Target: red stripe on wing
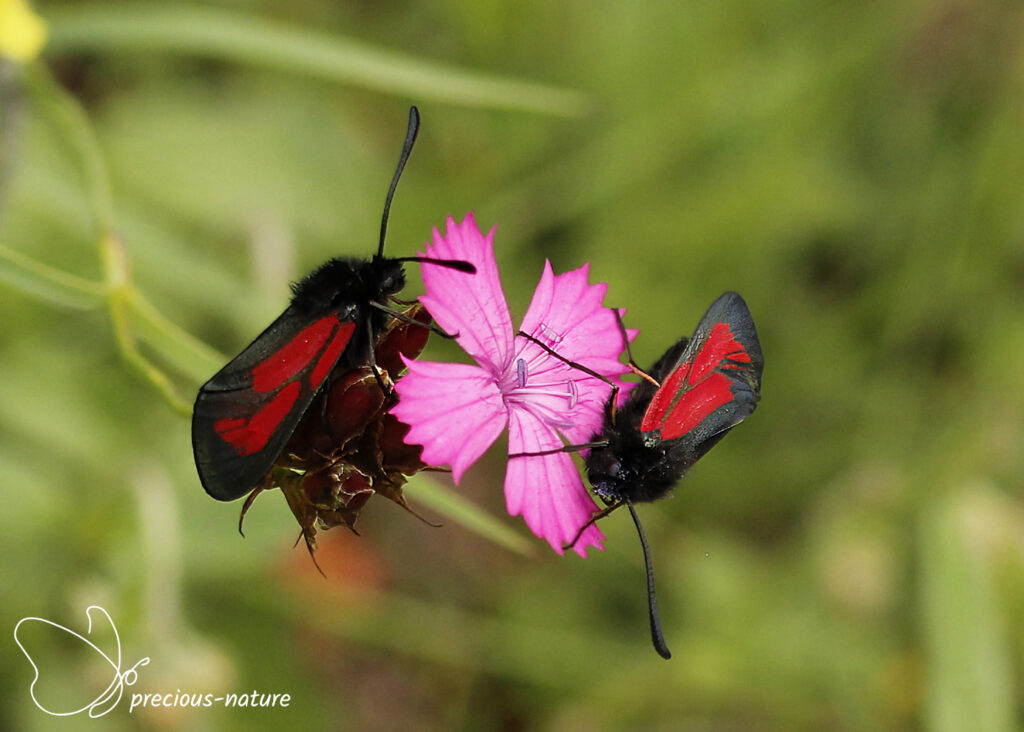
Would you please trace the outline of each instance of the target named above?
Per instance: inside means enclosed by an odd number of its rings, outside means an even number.
[[[213,429],[220,438],[233,447],[239,456],[244,457],[262,451],[280,429],[294,429],[295,419],[288,428],[283,426],[297,404],[301,413],[328,376],[348,344],[355,327],[352,321],[340,322],[335,314],[321,319],[305,327],[282,347],[252,369],[253,392],[261,396],[251,402],[256,411],[247,417],[224,418],[214,422]],[[304,375],[308,375],[308,381],[304,383]]]
[[[751,357],[746,353],[744,348],[735,338],[729,325],[721,322],[715,324],[707,341],[694,359],[693,364],[690,370],[689,383],[694,386],[717,368],[737,368],[737,366],[723,363],[726,359],[742,363],[751,363]]]
[[[252,369],[253,390],[260,393],[272,392],[280,388],[302,371],[307,368],[335,331],[339,323],[337,316],[333,314],[312,323],[301,330],[287,343],[266,359]],[[341,347],[342,351],[348,339],[343,337]],[[354,324],[348,323],[349,334]],[[326,373],[320,379],[326,378]]]
[[[213,426],[216,433],[226,442],[232,445],[241,456],[251,455],[263,449],[281,422],[293,407],[301,391],[301,384],[297,381],[285,385],[272,399],[249,418],[222,419],[215,422]]]
[[[323,383],[345,349],[355,328],[355,322],[347,321],[341,323],[332,339],[312,370],[310,378],[310,387],[314,392]]]
[[[662,439],[668,440],[680,437],[694,429],[718,409],[732,401],[731,382],[723,374],[715,372],[698,384],[687,391],[674,406],[661,427]]]
[[[741,368],[752,360],[742,345],[735,338],[728,324],[719,322],[714,326],[707,340],[692,361],[685,362],[676,369],[655,393],[641,423],[641,432],[660,430],[662,439],[666,440],[679,438],[694,429],[717,410],[732,401],[731,380],[721,371]]]

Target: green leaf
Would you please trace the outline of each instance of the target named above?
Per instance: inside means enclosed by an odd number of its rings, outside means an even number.
[[[925,647],[929,657],[925,716],[928,728],[936,732],[953,732],[969,729],[979,732],[1008,732],[1013,729],[1013,686],[1009,655],[1010,641],[1006,636],[999,610],[993,579],[993,559],[983,540],[985,516],[983,495],[965,493],[948,496],[931,507],[923,517],[920,540]]]
[[[580,92],[512,78],[482,73],[378,47],[348,37],[307,30],[227,11],[173,4],[132,8],[100,5],[57,8],[48,11],[52,34],[46,53],[89,52],[185,53],[217,58],[236,63],[256,65],[351,84],[386,93],[475,107],[496,108],[562,116],[579,116],[588,108],[588,98]]]

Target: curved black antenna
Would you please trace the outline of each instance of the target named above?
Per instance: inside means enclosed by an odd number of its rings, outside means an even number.
[[[381,224],[379,246],[376,258],[383,258],[383,252],[390,207],[399,180],[409,157],[417,136],[420,123],[420,116],[417,108],[414,104],[410,109],[407,133],[399,161],[387,194]]]
[[[426,257],[412,256],[396,258],[390,261],[405,262],[412,262],[437,265],[469,274],[475,274],[477,270],[475,266],[469,262],[461,260],[449,260]]]
[[[671,654],[664,640],[657,604],[653,574],[653,567],[646,538],[638,517],[633,507],[632,502],[627,499],[625,503],[628,508],[637,529],[643,551],[646,573],[651,635],[654,647],[658,654],[666,659],[671,659]]]

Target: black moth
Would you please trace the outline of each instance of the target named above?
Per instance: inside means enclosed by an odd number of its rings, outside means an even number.
[[[754,323],[744,300],[735,292],[726,292],[712,304],[696,328],[692,338],[681,337],[647,372],[638,368],[629,353],[630,368],[643,378],[620,409],[615,408],[617,388],[611,381],[582,365],[569,362],[531,335],[520,333],[559,359],[612,385],[602,429],[588,444],[563,447],[558,450],[517,454],[509,457],[525,457],[590,448],[585,464],[589,481],[607,507],[593,516],[566,547],[571,547],[589,525],[625,504],[636,526],[644,553],[652,643],[659,654],[667,659],[671,655],[663,637],[654,586],[653,571],[648,544],[633,504],[660,499],[681,479],[685,472],[730,430],[754,411],[759,399],[763,357]],[[630,347],[620,320],[627,353]]]
[[[417,257],[387,258],[383,252],[389,209],[397,185],[418,133],[420,119],[417,107],[411,107],[405,143],[386,197],[377,252],[370,260],[347,257],[331,259],[293,286],[293,300],[282,314],[199,390],[193,411],[192,436],[195,461],[202,484],[209,495],[224,502],[237,499],[250,492],[273,465],[317,393],[336,375],[357,366],[370,365],[384,390],[384,386],[374,363],[374,342],[389,314],[400,319],[405,317],[387,304],[406,284],[402,262],[440,265],[471,274],[476,270],[469,262],[443,261]]]

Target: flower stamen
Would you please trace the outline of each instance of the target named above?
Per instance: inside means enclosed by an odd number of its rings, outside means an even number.
[[[538,336],[542,335],[548,339],[548,345],[553,347],[562,341],[563,335],[553,330],[544,324],[542,322],[539,326],[539,331]]]
[[[516,362],[517,376],[517,384],[520,389],[525,388],[526,384],[527,370],[527,366],[525,360],[519,357]]]

